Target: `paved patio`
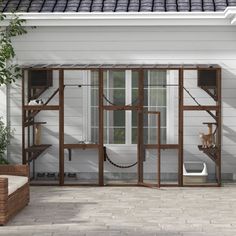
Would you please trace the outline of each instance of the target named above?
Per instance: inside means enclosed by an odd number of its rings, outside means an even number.
[[[6,235],[10,236],[17,235],[34,235],[47,236],[62,235],[111,236],[126,235],[145,236],[154,235],[173,236],[177,235],[190,236],[200,236],[204,235],[221,236],[227,235],[236,236],[236,185],[227,185],[222,188],[163,188],[160,190],[141,187],[35,187],[31,187],[31,199],[30,204],[5,226],[0,228],[0,235]]]

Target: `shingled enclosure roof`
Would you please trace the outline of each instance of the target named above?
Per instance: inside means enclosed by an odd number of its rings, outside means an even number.
[[[192,12],[215,11],[224,11],[227,6],[236,6],[236,0],[3,0],[3,1],[0,7],[0,12],[10,12],[14,11],[21,12],[186,12],[190,11]]]

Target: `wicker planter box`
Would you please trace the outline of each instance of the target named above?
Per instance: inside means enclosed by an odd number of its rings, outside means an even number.
[[[6,178],[0,178],[0,225],[2,225],[6,224],[11,217],[12,217],[29,203],[29,181],[21,187],[9,195],[8,194],[8,179]],[[0,174],[2,175],[6,175],[23,176],[28,177],[29,173],[29,169],[28,166],[24,165],[0,165]]]

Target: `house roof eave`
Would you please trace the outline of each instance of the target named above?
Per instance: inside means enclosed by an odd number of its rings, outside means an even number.
[[[213,26],[236,25],[236,7],[227,7],[224,12],[137,12],[127,12],[129,13],[119,12],[112,13],[108,12],[84,13],[73,12],[55,13],[57,12],[49,13],[31,13],[33,12],[27,13],[24,12],[20,13],[15,13],[22,19],[26,20],[25,26]],[[12,13],[6,13],[8,19],[12,18]],[[9,23],[6,20],[4,23],[5,24]]]

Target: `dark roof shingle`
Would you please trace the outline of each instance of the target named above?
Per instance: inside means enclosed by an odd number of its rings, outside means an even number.
[[[178,11],[182,12],[191,11],[224,11],[227,6],[236,6],[236,0],[3,0],[0,6],[0,12],[9,12],[13,11],[22,12],[159,12],[170,11],[174,12]]]

